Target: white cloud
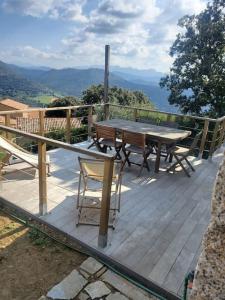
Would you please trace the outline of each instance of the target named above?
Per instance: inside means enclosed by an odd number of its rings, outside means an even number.
[[[179,3],[180,3],[181,10],[182,10],[189,14],[197,14],[202,10],[204,9],[206,5],[206,1],[202,0],[177,0],[174,2]]]
[[[88,24],[86,30],[92,32],[99,34],[112,34],[123,31],[127,30],[128,31],[131,25],[135,23],[138,24],[150,23],[154,21],[154,20],[160,12],[160,9],[156,5],[154,0],[138,0],[140,1],[132,0],[129,1],[125,0],[104,0],[100,1],[98,7],[91,13]]]
[[[31,0],[4,0],[3,6],[6,11],[39,17],[43,16],[57,19],[72,20],[77,22],[75,28],[70,30],[61,41],[60,49],[56,52],[46,49],[42,50],[34,48],[30,45],[22,48],[15,49],[15,53],[27,59],[30,57],[37,57],[41,63],[48,62],[53,66],[59,67],[63,66],[88,65],[92,64],[96,65],[104,63],[104,44],[111,44],[111,60],[112,64],[118,64],[122,66],[130,66],[142,68],[155,68],[162,71],[167,71],[172,63],[172,59],[169,55],[169,49],[175,39],[179,29],[177,25],[178,19],[187,14],[196,14],[206,7],[207,0],[97,0],[47,0],[43,1]],[[96,5],[89,10],[85,8],[91,3],[88,1],[95,1]]]
[[[61,53],[59,51],[58,53],[51,50],[51,48],[47,48],[43,50],[38,49],[33,47],[29,45],[25,45],[27,46],[23,46],[12,48],[8,48],[7,51],[2,50],[0,53],[1,57],[7,61],[8,61],[9,57],[12,61],[18,60],[16,61],[27,63],[32,63],[32,64],[37,61],[40,63],[43,63],[60,60],[62,59]]]
[[[70,20],[82,22],[86,21],[86,17],[83,15],[82,8],[86,1],[87,0],[44,0],[40,1],[36,0],[3,0],[2,6],[5,11],[9,13],[18,13],[24,15],[36,17],[48,17],[58,19],[56,18],[61,18],[66,20]]]
[[[162,71],[167,71],[172,63],[172,59],[169,55],[169,49],[175,39],[179,29],[177,25],[178,19],[184,15],[190,13],[198,13],[206,6],[206,1],[198,0],[170,0],[166,1],[142,0],[104,0],[99,2],[98,6],[91,12],[87,23],[83,26],[75,31],[73,35],[64,39],[64,43],[67,47],[67,53],[72,53],[82,59],[82,53],[84,58],[91,57],[95,59],[95,64],[103,63],[103,57],[99,55],[104,48],[104,44],[110,44],[112,56],[111,60],[113,64],[118,64],[122,66],[135,66],[141,68],[151,67],[156,68]],[[93,55],[89,54],[91,48]]]

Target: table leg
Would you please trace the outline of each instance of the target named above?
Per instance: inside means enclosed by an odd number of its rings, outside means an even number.
[[[158,173],[159,171],[160,164],[161,150],[162,143],[159,141],[157,147],[157,151],[155,165],[155,173]]]

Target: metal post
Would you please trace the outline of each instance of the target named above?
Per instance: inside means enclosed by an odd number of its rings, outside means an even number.
[[[105,104],[108,103],[108,94],[109,78],[109,66],[110,50],[110,45],[105,45],[105,64],[104,81],[104,102]]]
[[[105,104],[104,105],[104,112],[105,120],[109,120],[110,114],[109,108],[109,104],[107,103]]]

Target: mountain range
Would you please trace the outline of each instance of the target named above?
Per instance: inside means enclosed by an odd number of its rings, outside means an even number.
[[[91,85],[103,83],[104,74],[104,70],[100,67],[82,69],[78,68],[50,69],[46,67],[38,68],[27,68],[5,63],[0,61],[0,97],[13,97],[21,100],[33,106],[37,105],[33,98],[38,95],[68,95],[81,96],[83,91]],[[175,111],[173,107],[169,105],[167,98],[168,98],[168,92],[160,88],[158,83],[160,79],[164,74],[153,70],[139,70],[131,68],[111,67],[110,71],[109,82],[110,86],[117,86],[132,90],[139,90],[145,93],[159,110]]]

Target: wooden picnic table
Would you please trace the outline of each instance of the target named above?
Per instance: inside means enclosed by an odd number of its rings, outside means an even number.
[[[155,165],[155,172],[158,173],[159,171],[160,164],[161,148],[163,144],[175,144],[179,141],[184,139],[190,135],[191,135],[191,131],[188,131],[179,129],[156,125],[144,123],[120,119],[112,119],[98,122],[95,123],[97,124],[112,127],[116,129],[116,130],[120,132],[124,130],[132,131],[132,132],[145,134],[149,139],[157,143],[157,149]]]

